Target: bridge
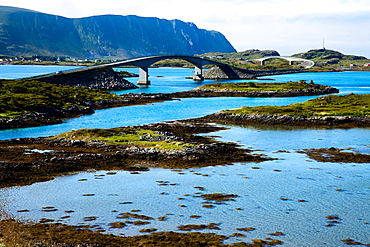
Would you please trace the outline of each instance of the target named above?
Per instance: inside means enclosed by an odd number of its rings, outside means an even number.
[[[151,65],[159,61],[169,59],[181,59],[189,62],[195,66],[195,73],[192,80],[196,80],[200,81],[204,80],[203,75],[203,66],[205,65],[212,64],[221,66],[225,66],[225,64],[218,62],[210,60],[197,57],[181,55],[162,55],[158,56],[153,56],[134,59],[123,61],[107,64],[96,66],[94,67],[110,67],[129,66],[127,65],[138,67],[139,69],[139,78],[138,85],[150,85],[148,69]]]
[[[180,55],[159,55],[157,56],[153,56],[138,58],[99,65],[92,66],[69,70],[63,71],[25,78],[22,79],[29,80],[43,80],[49,82],[51,78],[56,80],[69,75],[87,74],[89,70],[90,71],[95,71],[101,69],[107,68],[111,68],[123,66],[133,66],[139,68],[139,76],[138,85],[150,85],[148,69],[151,65],[159,61],[169,59],[181,59],[189,62],[195,66],[195,73],[192,78],[197,81],[201,81],[204,80],[203,73],[203,66],[210,64],[221,66],[226,66],[228,65],[219,62],[192,56]]]
[[[53,84],[77,86],[83,86],[105,90],[120,90],[137,88],[137,86],[122,78],[115,73],[111,68],[123,66],[133,66],[139,68],[139,76],[138,85],[150,85],[149,75],[148,70],[151,65],[159,61],[169,59],[179,59],[187,61],[195,66],[195,73],[192,77],[193,80],[200,81],[204,80],[203,71],[203,66],[211,64],[217,67],[206,71],[205,76],[209,79],[249,79],[269,75],[287,73],[298,73],[303,71],[301,69],[289,70],[274,70],[270,71],[266,70],[261,71],[257,70],[250,70],[237,68],[226,64],[211,60],[198,57],[181,55],[160,55],[133,59],[98,65],[63,71],[25,78],[22,80],[38,80]],[[255,59],[255,61],[261,61],[261,63],[268,59],[277,58],[286,59],[290,61],[302,61],[307,63],[307,67],[311,67],[315,64],[309,60],[291,57],[285,57],[273,56],[263,58]]]
[[[306,67],[304,68],[310,68],[314,66],[316,64],[312,61],[307,59],[297,58],[298,57],[281,56],[267,56],[269,57],[265,57],[256,59],[248,60],[249,61],[260,61],[261,63],[261,65],[265,65],[265,61],[271,59],[282,59],[287,60],[289,61],[289,65],[293,65],[293,63],[297,61],[302,62],[301,66],[302,65]]]

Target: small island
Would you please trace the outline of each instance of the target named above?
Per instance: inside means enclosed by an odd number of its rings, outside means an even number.
[[[281,83],[277,82],[269,83],[259,83],[250,81],[241,83],[215,83],[204,85],[188,91],[170,94],[174,97],[291,97],[302,96],[325,95],[339,92],[339,90],[333,87],[316,84],[312,81],[308,83],[304,80],[296,82]]]
[[[147,171],[152,167],[159,167],[175,169],[181,169],[228,164],[235,162],[258,162],[272,159],[261,154],[252,154],[250,150],[239,148],[237,144],[218,142],[209,137],[205,137],[194,135],[200,133],[206,133],[220,130],[225,128],[204,124],[188,123],[184,122],[161,123],[142,126],[136,126],[107,129],[81,129],[46,138],[25,138],[0,141],[0,159],[2,163],[0,170],[0,188],[18,185],[27,185],[35,182],[46,181],[58,176],[65,175],[71,172],[85,171],[90,169],[101,170],[125,170],[138,172]]]
[[[330,95],[314,99],[301,103],[297,103],[286,106],[268,106],[244,107],[234,110],[227,110],[200,118],[204,121],[220,122],[227,122],[247,124],[270,125],[301,126],[305,126],[310,127],[314,126],[341,127],[369,127],[370,123],[370,94],[364,94],[362,95],[350,94],[348,95]]]
[[[97,109],[101,109],[158,102],[172,99],[164,94],[149,95],[141,94],[126,94],[122,96],[99,89],[94,89],[82,86],[59,85],[35,80],[20,80],[0,80],[0,129],[18,128],[40,126],[62,123],[66,119],[77,117],[84,115],[93,114]]]

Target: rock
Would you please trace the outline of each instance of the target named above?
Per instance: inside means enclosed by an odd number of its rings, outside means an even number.
[[[271,70],[253,70],[243,69],[232,66],[216,66],[208,70],[204,71],[203,76],[206,79],[252,79],[263,76],[283,74],[300,73],[305,71],[301,69],[293,69]]]
[[[212,114],[203,118],[207,119],[224,120],[233,122],[254,124],[273,125],[300,126],[333,126],[364,127],[370,125],[370,117],[362,117],[336,116],[314,117],[316,118],[302,117],[296,117],[285,115],[275,115],[253,114],[248,114],[242,115],[238,114],[226,113],[219,112],[219,113]]]
[[[66,72],[55,74],[51,74],[44,76],[36,77],[32,77],[32,79],[35,79],[49,83],[62,85],[79,86],[84,86],[90,88],[97,89],[114,91],[115,90],[121,90],[138,88],[137,86],[124,79],[116,73],[113,69],[109,68],[95,68],[97,69],[92,69],[75,72]]]

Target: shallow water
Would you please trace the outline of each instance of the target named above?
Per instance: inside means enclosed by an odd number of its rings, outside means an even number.
[[[357,129],[305,130],[293,129],[284,130],[285,135],[275,136],[283,130],[237,127],[208,135],[220,135],[220,140],[237,142],[242,145],[253,147],[258,152],[280,159],[261,163],[240,163],[230,166],[221,166],[191,169],[181,171],[155,168],[141,174],[119,171],[111,175],[106,171],[80,173],[75,175],[57,178],[52,181],[34,184],[30,186],[16,187],[0,190],[2,197],[2,210],[18,218],[37,221],[41,218],[59,220],[64,223],[97,225],[109,233],[128,235],[137,235],[142,228],[156,228],[160,231],[176,231],[178,225],[218,223],[221,230],[208,231],[226,235],[238,232],[235,228],[253,227],[257,230],[245,233],[245,238],[232,237],[230,241],[251,241],[251,239],[273,237],[268,234],[278,231],[283,232],[285,236],[274,237],[285,242],[284,246],[346,246],[339,240],[351,238],[364,243],[369,243],[370,217],[370,191],[369,187],[370,175],[370,168],[368,164],[346,164],[320,163],[309,159],[303,154],[296,153],[297,150],[309,147],[350,147],[370,151],[367,138],[370,134],[370,129]],[[131,211],[140,210],[137,214],[153,217],[149,225],[139,226],[130,225],[122,229],[110,229],[108,224],[114,222],[123,222],[128,219],[117,219],[118,214]],[[202,208],[202,198],[195,197],[198,192],[234,194],[240,196],[224,205],[216,205],[213,209]],[[328,227],[327,215],[336,215],[341,219],[338,224]],[[43,207],[53,207],[59,210],[52,212],[43,212]],[[90,222],[84,221],[85,217],[98,217]],[[168,216],[166,221],[157,220],[162,216]],[[191,215],[200,215],[199,219],[190,218]],[[166,185],[162,185],[158,181],[167,181]],[[204,192],[194,187],[204,187]],[[16,212],[19,210],[29,210],[29,212]],[[60,218],[64,216],[71,216],[65,220]],[[72,209],[75,213],[64,213]],[[133,204],[120,204],[129,202]],[[283,150],[289,152],[277,152]]]
[[[236,232],[246,234],[245,238],[232,237],[228,242],[242,241],[249,242],[253,239],[270,237],[284,240],[284,246],[347,246],[339,240],[350,238],[366,244],[370,244],[370,202],[370,164],[359,164],[323,163],[312,160],[295,151],[308,148],[350,148],[365,153],[370,153],[370,128],[336,129],[307,129],[287,127],[227,126],[229,129],[206,135],[217,136],[219,140],[235,142],[243,147],[260,151],[254,151],[279,159],[271,161],[258,163],[240,163],[229,166],[221,166],[191,169],[181,171],[156,168],[137,174],[124,171],[116,171],[113,175],[110,171],[86,172],[57,178],[51,181],[25,186],[0,189],[0,201],[2,213],[19,219],[37,221],[41,218],[56,220],[69,224],[82,224],[97,225],[109,233],[128,235],[138,235],[141,228],[156,228],[160,231],[176,231],[178,225],[218,223],[221,230],[201,231],[229,235]],[[108,128],[157,122],[203,116],[227,108],[231,109],[246,105],[284,105],[296,102],[301,102],[314,97],[297,97],[293,98],[224,98],[184,99],[140,106],[124,107],[98,111],[93,115],[67,120],[64,124],[34,128],[0,131],[0,139],[46,136],[81,128]],[[370,93],[370,72],[344,72],[342,73],[307,73],[269,77],[281,81],[314,80],[314,82],[338,87],[342,93]],[[152,69],[151,74],[152,85],[148,88],[137,89],[132,92],[168,92],[188,90],[200,84],[182,78],[191,75],[190,69]],[[148,225],[138,226],[130,224],[122,229],[109,229],[109,223],[128,220],[116,218],[120,213],[141,210],[133,213],[154,217]],[[218,193],[235,194],[239,196],[226,204],[209,209],[202,207],[204,200],[197,193]],[[337,215],[340,219],[334,226],[327,227],[329,215]],[[254,227],[256,230],[249,232],[236,231],[236,228]],[[284,236],[269,236],[276,231],[284,232]],[[44,207],[52,207],[50,212],[42,211]],[[167,220],[159,221],[160,216],[167,216]],[[198,219],[190,218],[191,215],[200,215]],[[156,181],[169,181],[165,185]],[[96,217],[96,220],[84,221],[92,218],[84,217]],[[204,187],[204,191],[193,187]],[[29,210],[29,212],[17,212],[20,210]],[[74,213],[65,213],[71,209]]]
[[[35,76],[43,74],[53,73],[55,72],[81,68],[81,66],[60,66],[54,65],[56,66],[48,65],[50,66],[34,65],[0,65],[0,78],[3,79],[18,79],[22,78]]]

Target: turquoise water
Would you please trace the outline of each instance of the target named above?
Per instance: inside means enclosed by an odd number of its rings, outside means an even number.
[[[92,171],[57,178],[51,181],[25,186],[0,189],[0,201],[2,216],[7,215],[18,219],[38,221],[42,217],[70,224],[82,224],[98,225],[108,233],[124,235],[140,235],[139,229],[156,228],[160,231],[177,231],[178,225],[218,223],[221,230],[207,231],[227,235],[234,233],[244,233],[246,238],[232,237],[227,242],[250,241],[251,239],[271,237],[284,241],[284,246],[347,246],[339,240],[350,238],[366,244],[370,243],[370,189],[370,164],[349,164],[316,162],[297,152],[302,149],[313,148],[350,148],[365,153],[370,153],[370,128],[337,129],[247,126],[227,126],[227,130],[208,134],[220,140],[234,142],[268,156],[278,158],[277,160],[259,163],[239,163],[229,166],[219,166],[178,171],[156,168],[137,174],[121,171],[112,174],[107,171]],[[130,125],[134,125],[203,116],[226,108],[231,109],[246,105],[284,105],[296,102],[301,102],[314,97],[296,97],[294,98],[218,98],[184,99],[140,106],[124,107],[98,111],[94,114],[68,120],[64,124],[40,127],[0,131],[0,138],[4,139],[53,135],[73,129],[88,128],[107,128]],[[342,93],[369,93],[370,72],[344,72],[342,73],[309,73],[269,77],[281,81],[313,80],[314,82],[338,87]],[[152,83],[151,87],[132,90],[136,92],[184,91],[209,81],[198,83],[183,78],[192,74],[192,69],[167,69],[150,70]],[[127,220],[117,219],[118,213],[131,212],[131,210],[142,210],[134,213],[153,217],[149,225],[137,226],[130,224],[122,229],[109,229],[109,223]],[[209,209],[202,207],[203,200],[197,196],[199,192],[237,194],[235,201]],[[334,226],[328,227],[327,215],[337,215],[340,219]],[[253,226],[257,230],[246,233],[235,229]],[[48,212],[42,211],[43,207],[54,207],[58,211]],[[284,232],[284,236],[269,236],[276,231]],[[172,185],[162,186],[156,181],[167,181]],[[87,217],[97,217],[92,221],[85,221]],[[200,215],[198,219],[191,218],[190,215]],[[165,221],[158,220],[162,216],[168,217]],[[201,191],[195,187],[204,187],[205,191]],[[29,212],[17,212],[20,210],[29,210]],[[74,213],[64,213],[71,209]],[[87,194],[94,194],[94,196],[82,196]]]
[[[282,98],[210,98],[184,99],[140,106],[123,107],[97,111],[95,114],[67,120],[62,124],[31,128],[26,128],[0,131],[0,139],[9,139],[25,137],[37,137],[54,135],[74,129],[87,128],[110,128],[131,125],[146,124],[156,122],[199,117],[226,109],[234,109],[243,106],[270,105],[285,105],[298,102],[302,102],[315,97],[306,97]],[[306,73],[268,77],[268,79],[275,79],[277,82],[305,80],[309,80],[326,85],[334,86],[340,89],[341,93],[370,93],[370,72],[349,72],[333,73],[329,72],[327,73]],[[129,92],[145,92],[147,93],[184,91],[205,84],[215,82],[213,81],[196,82],[184,78],[193,74],[193,69],[179,68],[159,68],[155,69],[149,69],[151,83],[150,87],[116,92],[122,94]],[[137,74],[139,69],[134,68],[124,69]],[[137,78],[129,78],[131,82],[136,83]],[[2,68],[13,67],[4,65],[0,67],[0,74]],[[38,71],[39,67],[31,67]],[[20,76],[15,72],[14,77]],[[44,70],[46,66],[40,66]],[[229,82],[226,80],[220,82]],[[18,74],[22,74],[21,70]]]
[[[38,127],[4,130],[0,131],[0,139],[9,139],[25,137],[37,137],[54,135],[75,129],[88,128],[111,128],[124,126],[145,124],[166,121],[199,117],[226,109],[231,109],[241,107],[247,105],[251,106],[256,105],[274,104],[275,105],[284,105],[288,102],[294,103],[299,99],[293,98],[288,99],[280,98],[275,98],[269,101],[265,98],[257,98],[253,99],[241,98],[209,98],[193,99],[189,98],[152,104],[108,109],[106,110],[98,110],[95,114],[67,120],[62,124],[53,125]],[[303,97],[299,100],[303,101],[311,97]]]
[[[80,68],[80,66],[52,66],[30,65],[0,65],[0,79],[18,79],[22,78],[35,76],[43,74],[53,73],[59,71],[68,70],[73,69]]]

